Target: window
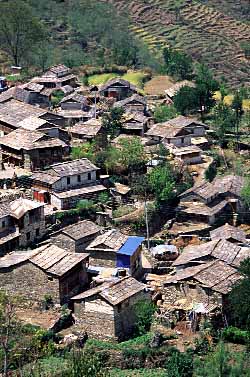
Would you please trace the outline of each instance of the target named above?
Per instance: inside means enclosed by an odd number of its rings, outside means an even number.
[[[81,175],[78,175],[77,177],[77,181],[80,182],[81,182]]]
[[[88,180],[91,180],[91,173],[88,173]]]
[[[31,235],[29,231],[26,235],[27,242],[28,241],[29,241],[31,237]]]
[[[2,221],[2,226],[4,229],[6,225],[5,221]]]
[[[40,234],[40,229],[38,229],[40,228],[36,229],[36,236],[37,238]]]
[[[53,277],[52,276],[48,276],[48,281],[53,281]]]
[[[71,182],[70,177],[67,177],[67,185],[70,185]]]
[[[184,144],[185,139],[183,138],[181,138],[181,143]]]

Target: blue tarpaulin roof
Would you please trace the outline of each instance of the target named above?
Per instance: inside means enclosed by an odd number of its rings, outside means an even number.
[[[145,239],[144,237],[133,236],[129,236],[127,240],[117,253],[118,254],[126,255],[131,256],[134,254],[137,249]]]

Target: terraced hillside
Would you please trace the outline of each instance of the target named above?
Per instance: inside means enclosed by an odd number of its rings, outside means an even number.
[[[232,87],[237,87],[244,83],[250,85],[250,61],[246,58],[242,47],[242,43],[250,43],[250,25],[244,22],[231,17],[217,10],[214,5],[222,2],[213,0],[208,0],[207,4],[211,3],[210,6],[197,1],[183,0],[179,9],[175,8],[175,0],[102,0],[113,4],[121,12],[128,12],[132,21],[131,29],[153,49],[160,49],[167,45],[182,49],[192,56],[194,60],[208,64],[217,78],[224,76]]]

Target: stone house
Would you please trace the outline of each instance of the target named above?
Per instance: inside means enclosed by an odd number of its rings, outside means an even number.
[[[66,143],[61,140],[49,136],[38,131],[30,131],[24,128],[20,128],[0,138],[0,163],[9,163],[26,169],[32,171],[41,169],[54,163],[61,161],[63,157],[68,153],[68,147]]]
[[[152,126],[145,134],[152,142],[154,144],[161,143],[159,142],[164,141],[164,143],[168,145],[172,145],[176,147],[183,147],[190,146],[191,144],[191,136],[190,132],[185,129],[185,127],[181,126],[173,126],[171,125],[167,122],[163,123],[159,123]]]
[[[128,81],[121,78],[113,78],[99,88],[99,94],[102,96],[117,99],[115,100],[120,101],[137,93],[138,89],[132,84]]]
[[[201,149],[198,147],[194,146],[182,147],[178,148],[174,147],[169,147],[169,143],[165,145],[164,140],[162,143],[176,159],[180,161],[186,165],[198,164],[202,163]]]
[[[59,126],[64,128],[65,121],[63,117],[58,114],[39,107],[33,106],[24,102],[18,101],[14,99],[11,99],[7,101],[0,103],[0,132],[1,136],[5,135],[20,127],[19,123],[25,119],[30,117],[34,117],[46,120],[51,123]]]
[[[215,260],[220,260],[230,265],[235,268],[239,268],[241,262],[246,258],[250,257],[250,247],[242,247],[234,243],[229,242],[224,239],[217,239],[198,245],[192,245],[185,247],[183,251],[179,256],[173,263],[172,266],[178,270],[183,269],[190,267],[199,265],[202,263],[211,262]]]
[[[47,89],[42,85],[35,83],[29,82],[29,83],[19,86],[17,86],[15,90],[14,97],[16,100],[24,102],[31,105],[35,105],[40,107],[43,108],[47,108],[51,106],[51,93],[47,91]]]
[[[68,226],[64,228],[58,232],[52,235],[50,239],[51,243],[52,243],[68,251],[75,253],[81,253],[85,251],[87,246],[91,243],[92,240],[100,234],[102,228],[93,222],[88,220],[84,220],[77,223]]]
[[[216,261],[204,263],[200,265],[192,267],[187,267],[177,271],[174,275],[168,276],[164,279],[162,291],[164,304],[170,311],[176,308],[181,302],[187,304],[184,311],[189,313],[193,311],[194,307],[201,304],[205,307],[214,306],[222,308],[234,284],[242,278],[237,269],[220,260],[214,260]]]
[[[19,247],[26,247],[35,242],[39,241],[44,236],[46,232],[44,211],[44,207],[42,203],[35,202],[31,200],[21,198],[13,201],[0,203],[0,255],[3,255],[12,250]]]
[[[132,112],[143,114],[141,115],[146,115],[147,111],[147,104],[146,100],[143,96],[136,94],[132,95],[132,96],[119,101],[115,102],[113,106],[115,108],[121,108],[126,112],[127,112],[134,113]]]
[[[76,326],[81,329],[87,332],[90,337],[106,340],[112,340],[119,341],[127,338],[132,334],[135,327],[136,321],[135,305],[140,301],[150,300],[150,296],[146,291],[146,286],[131,277],[126,277],[111,283],[106,283],[86,291],[72,298],[74,305],[74,313],[76,320]]]
[[[96,119],[89,119],[88,121],[84,122],[79,122],[77,123],[73,126],[69,128],[69,133],[73,140],[73,142],[75,141],[86,142],[90,142],[94,141],[100,146],[105,146],[107,142],[107,136],[105,131],[102,125],[101,121],[100,121]]]
[[[70,161],[52,165],[50,169],[45,172],[40,172],[34,173],[31,177],[33,181],[32,186],[34,193],[34,199],[44,202],[49,203],[58,209],[67,209],[74,208],[79,200],[84,199],[89,199],[97,196],[106,189],[103,185],[99,184],[98,177],[98,168],[86,158],[78,159],[79,160]]]
[[[143,237],[133,236],[129,236],[122,234],[119,230],[111,229],[100,235],[95,238],[89,245],[86,250],[90,255],[90,265],[92,266],[112,268],[121,268],[126,269],[131,276],[140,276],[142,269],[142,262],[141,257],[142,243],[145,239]]]
[[[31,131],[39,131],[43,133],[48,135],[48,136],[61,139],[62,138],[62,134],[66,134],[66,131],[62,131],[59,126],[52,123],[51,123],[45,119],[43,119],[36,117],[31,116],[27,118],[26,118],[22,121],[18,123],[18,127]],[[67,136],[63,137],[66,138],[66,137]]]
[[[211,240],[216,240],[221,239],[226,240],[232,243],[246,244],[247,243],[246,236],[245,232],[241,229],[230,225],[231,224],[226,223],[226,224],[222,226],[211,231],[210,232],[210,236]]]
[[[74,92],[66,96],[61,100],[60,105],[61,109],[64,110],[78,110],[89,111],[90,109],[90,107],[88,101],[86,97],[76,92]]]
[[[244,178],[239,176],[229,175],[227,176],[215,178],[212,182],[205,182],[186,191],[180,195],[180,203],[177,209],[177,216],[180,221],[187,219],[199,223],[206,223],[212,225],[218,219],[226,221],[236,214],[241,219],[245,212],[244,205],[241,199],[241,191],[244,184]],[[224,217],[220,217],[222,213]]]
[[[54,88],[59,89],[64,86],[68,85],[72,87],[76,87],[76,77],[75,75],[71,73],[71,69],[62,64],[59,64],[59,65],[51,67],[40,77],[34,77],[31,81],[32,83],[36,83],[42,85],[47,88]]]
[[[21,295],[25,300],[42,302],[45,296],[50,296],[54,303],[61,304],[68,303],[70,298],[80,292],[87,285],[88,279],[87,272],[88,254],[72,254],[54,245],[45,245],[32,251],[11,253],[0,259],[0,287],[10,294]]]
[[[122,120],[122,128],[121,132],[124,134],[135,135],[143,137],[149,126],[149,118],[138,112],[127,112],[123,115]]]

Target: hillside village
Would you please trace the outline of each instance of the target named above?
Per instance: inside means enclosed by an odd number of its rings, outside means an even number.
[[[165,35],[159,43],[166,72],[157,73],[151,68],[99,67],[93,75],[85,68],[73,67],[62,62],[41,68],[0,65],[0,376],[64,376],[145,376],[200,377],[218,376],[210,366],[215,363],[213,356],[224,355],[232,371],[224,376],[249,376],[250,364],[248,352],[249,343],[250,213],[250,149],[249,130],[250,125],[249,56],[236,58],[242,72],[233,77],[231,55],[228,67],[222,66],[216,72],[216,64],[208,58],[212,71],[204,64],[194,65],[185,54],[165,45]],[[136,24],[131,30],[140,34],[152,7],[158,12],[163,3],[150,1],[140,4],[134,13],[133,3],[128,7]],[[170,3],[172,22],[190,18],[188,11],[207,6],[186,1],[177,9]],[[250,26],[235,22],[232,35],[237,28],[247,40]],[[161,23],[169,25],[167,4],[162,14]],[[119,1],[118,12],[122,11],[127,2]],[[229,77],[228,82],[219,76],[220,70]],[[226,16],[222,23],[231,19]]]

